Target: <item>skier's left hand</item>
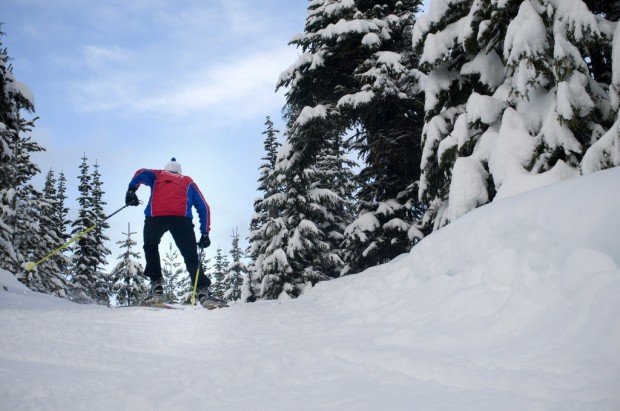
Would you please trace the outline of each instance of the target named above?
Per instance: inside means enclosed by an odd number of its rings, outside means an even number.
[[[205,234],[202,234],[200,239],[198,243],[198,247],[201,248],[207,248],[210,246],[211,242],[209,238],[209,234],[207,233],[203,233]]]

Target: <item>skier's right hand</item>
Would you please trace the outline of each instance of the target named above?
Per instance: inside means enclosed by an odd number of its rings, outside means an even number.
[[[202,249],[210,246],[211,242],[209,238],[209,234],[207,233],[203,233],[198,243],[198,247]]]
[[[126,206],[138,206],[139,204],[139,200],[136,194],[136,189],[129,188],[126,194],[125,202]]]

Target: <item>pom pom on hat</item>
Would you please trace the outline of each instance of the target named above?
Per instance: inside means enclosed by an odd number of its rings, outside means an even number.
[[[182,168],[180,164],[175,160],[177,159],[173,157],[170,162],[167,163],[164,169],[167,171],[181,175],[182,173]]]

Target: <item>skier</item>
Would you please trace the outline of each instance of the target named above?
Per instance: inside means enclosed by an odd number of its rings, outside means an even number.
[[[210,227],[210,209],[198,187],[189,176],[183,176],[181,166],[173,157],[163,170],[139,169],[130,182],[126,195],[125,204],[131,206],[139,206],[139,200],[135,192],[142,183],[151,188],[151,195],[145,211],[146,215],[143,234],[146,265],[144,274],[151,279],[151,289],[146,301],[152,303],[163,303],[162,273],[158,245],[165,232],[170,232],[183,258],[193,284],[198,270],[197,299],[204,307],[211,306],[214,302],[210,297],[208,289],[210,285],[210,279],[205,275],[198,258],[197,247],[206,248],[210,245],[209,233]],[[201,238],[197,244],[195,236],[191,210],[192,206],[196,208],[199,216]]]

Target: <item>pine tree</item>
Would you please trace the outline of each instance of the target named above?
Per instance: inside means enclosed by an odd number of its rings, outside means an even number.
[[[192,285],[182,265],[178,260],[179,256],[177,250],[173,249],[172,244],[170,243],[163,259],[162,272],[163,276],[164,302],[172,304],[185,302],[192,290]]]
[[[242,296],[242,300],[246,302],[253,302],[260,294],[260,286],[263,276],[263,270],[262,263],[265,257],[266,249],[269,239],[269,233],[267,229],[279,216],[278,210],[270,204],[269,199],[282,193],[283,188],[275,173],[277,154],[280,144],[278,140],[279,130],[275,129],[271,118],[267,116],[265,124],[266,128],[262,133],[265,137],[263,146],[265,151],[263,162],[259,168],[258,191],[261,196],[254,201],[254,214],[251,220],[250,226],[248,254],[251,260],[248,276],[244,280]]]
[[[248,287],[252,287],[252,292],[256,298],[265,299],[274,299],[279,298],[283,291],[290,288],[287,278],[292,274],[292,269],[289,263],[286,251],[289,235],[289,229],[284,212],[288,202],[288,192],[284,169],[276,164],[269,174],[268,181],[277,189],[270,195],[265,195],[261,203],[262,210],[267,217],[259,229],[252,231],[250,239],[253,243],[250,249],[253,267],[254,271],[252,275],[254,278],[250,284],[246,284],[246,291],[249,295]],[[287,144],[283,151],[286,157],[286,149],[291,146]],[[259,243],[254,239],[261,239]]]
[[[121,260],[112,271],[110,275],[113,285],[112,290],[116,297],[117,305],[126,306],[138,305],[146,296],[148,289],[145,278],[142,276],[143,268],[139,261],[141,255],[133,248],[138,244],[132,239],[132,235],[137,233],[131,231],[129,222],[127,232],[122,234],[127,238],[116,242],[123,251],[117,260]]]
[[[229,263],[227,258],[222,249],[218,247],[216,252],[215,261],[213,269],[214,270],[211,274],[211,284],[210,291],[211,295],[217,298],[224,298],[224,277],[226,272],[228,268]]]
[[[223,296],[227,301],[235,301],[241,299],[241,290],[244,280],[248,273],[248,269],[242,260],[244,253],[239,244],[240,236],[237,229],[233,231],[232,238],[232,245],[229,253],[233,262],[227,268],[223,281],[223,287],[224,291]]]
[[[53,211],[54,215],[54,220],[57,225],[57,232],[59,233],[61,242],[63,243],[69,240],[70,236],[68,233],[68,227],[70,226],[71,222],[68,217],[69,209],[65,206],[67,198],[66,191],[66,178],[63,172],[61,171],[58,178]],[[68,273],[71,259],[63,252],[59,257],[57,263],[61,273]]]
[[[68,217],[69,210],[66,206],[67,195],[66,194],[66,178],[64,172],[60,171],[59,175],[56,192],[56,196],[55,209],[56,216],[55,218],[59,225],[58,229],[62,234],[62,239],[68,240],[70,236],[67,232],[67,228],[71,222]]]
[[[349,129],[357,128],[354,147],[366,162],[360,177],[358,219],[367,220],[370,214],[377,225],[362,224],[359,220],[347,230],[348,264],[345,272],[352,273],[384,261],[408,250],[421,232],[414,227],[413,212],[418,202],[412,188],[419,175],[418,163],[421,150],[417,134],[421,128],[421,106],[417,98],[419,75],[411,76],[416,62],[410,44],[414,10],[422,1],[346,1],[327,0],[310,2],[304,33],[293,40],[304,52],[295,64],[281,75],[278,87],[288,87],[286,111],[289,129],[287,138],[291,146],[287,160],[287,183],[294,191],[289,204],[299,217],[290,216],[291,238],[300,237],[292,243],[297,260],[306,266],[306,277],[318,280],[325,272],[309,266],[309,261],[329,261],[335,254],[325,248],[324,234],[320,229],[325,223],[321,221],[312,221],[319,230],[299,229],[295,224],[308,220],[307,204],[336,212],[343,209],[341,202],[331,195],[312,204],[308,199],[308,190],[316,190],[316,181],[307,180],[309,176],[318,177],[316,168],[319,157],[332,147],[340,145],[340,140]],[[336,191],[331,184],[320,189]],[[292,270],[298,272],[297,264],[291,262]],[[296,246],[302,247],[304,256]]]
[[[326,235],[326,240],[329,245],[329,253],[325,260],[318,262],[319,269],[329,278],[335,278],[341,275],[345,265],[346,250],[345,235],[346,229],[354,218],[353,195],[356,188],[355,179],[352,169],[356,164],[347,157],[345,146],[340,138],[336,138],[334,142],[320,155],[317,164],[320,178],[316,184],[320,187],[329,187],[334,194],[335,203],[324,217],[320,227]]]
[[[27,120],[20,116],[22,110],[31,114],[34,110],[33,96],[28,87],[14,79],[6,48],[0,43],[0,267],[15,272],[22,281],[28,281],[24,273],[20,273],[22,263],[31,258],[37,247],[36,240],[38,225],[37,210],[39,206],[40,193],[33,188],[29,181],[40,170],[30,159],[31,153],[44,150],[28,134],[34,126],[34,120]],[[0,37],[4,35],[0,30]]]
[[[72,265],[72,281],[73,289],[71,299],[80,303],[88,303],[97,302],[100,295],[99,283],[98,279],[99,277],[97,268],[99,263],[98,254],[99,256],[98,243],[95,234],[91,231],[80,238],[75,244]],[[72,224],[72,237],[84,231],[95,223],[96,219],[93,209],[92,184],[92,176],[90,175],[86,155],[84,154],[81,160],[79,181],[80,183],[78,187],[79,193],[78,202],[79,206],[78,215]]]
[[[18,111],[20,95],[16,93],[15,82],[9,62],[9,57],[6,49],[0,40],[0,268],[11,269],[17,257],[12,241],[13,234],[12,221],[14,217],[14,200],[15,194],[14,181],[16,177],[16,171],[14,165],[14,153],[12,147],[17,137],[19,129]],[[4,35],[0,30],[0,37]]]
[[[420,94],[420,74],[414,69],[417,65],[417,54],[412,52],[411,35],[415,12],[422,3],[417,0],[390,2],[377,1],[360,4],[359,18],[377,24],[381,31],[370,31],[363,36],[362,43],[368,54],[355,70],[357,85],[338,101],[338,107],[357,127],[352,146],[364,161],[358,177],[359,189],[356,193],[356,219],[346,229],[347,266],[342,273],[350,274],[359,272],[369,267],[386,262],[400,254],[409,251],[415,240],[424,236],[417,228],[415,209],[421,206],[413,189],[420,175],[419,164],[421,153],[419,138],[423,124],[423,110]]]
[[[56,180],[52,169],[50,169],[46,176],[45,184],[42,195],[38,202],[38,208],[37,213],[39,221],[38,232],[36,236],[39,240],[38,244],[38,248],[33,255],[34,259],[38,260],[50,251],[59,247],[64,243],[55,211],[57,198],[56,186]],[[64,268],[67,264],[67,257],[60,252],[47,260],[37,267],[36,271],[26,273],[26,281],[31,289],[41,292],[55,295],[64,299],[69,285],[65,275]]]
[[[105,230],[109,229],[109,224],[104,220],[106,216],[104,209],[106,203],[103,199],[104,192],[102,188],[103,184],[99,170],[99,166],[96,161],[93,167],[91,196],[92,198],[92,210],[94,221],[98,223],[94,230],[92,231],[93,235],[95,253],[93,256],[96,261],[95,271],[96,277],[94,282],[95,286],[93,292],[93,296],[98,303],[103,304],[107,304],[110,291],[111,283],[109,275],[102,271],[107,264],[107,260],[106,256],[111,254],[111,251],[105,246],[105,242],[109,241],[109,237],[104,234]]]
[[[425,82],[425,102],[426,122],[424,128],[420,196],[430,204],[424,222],[436,229],[480,205],[539,185],[537,174],[546,173],[552,182],[579,174],[584,155],[612,125],[616,115],[610,107],[609,70],[604,68],[613,35],[610,22],[601,16],[595,16],[582,0],[518,0],[495,2],[469,0],[459,2],[457,6],[443,9],[439,3],[432,3],[428,14],[418,19],[414,32],[414,44],[422,53],[419,67],[429,75]]]
[[[13,234],[11,240],[17,255],[17,260],[13,262],[11,271],[16,274],[18,279],[31,288],[29,280],[32,273],[24,271],[21,267],[25,261],[36,261],[38,256],[43,256],[47,253],[45,241],[41,242],[40,231],[40,217],[39,212],[41,208],[42,194],[32,186],[29,180],[41,170],[30,160],[31,153],[44,150],[29,136],[25,136],[19,133],[12,148],[14,155],[14,164],[17,176],[15,182],[15,193],[13,201],[14,213],[14,218],[9,220]],[[31,130],[29,126],[23,129],[28,132]]]

